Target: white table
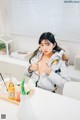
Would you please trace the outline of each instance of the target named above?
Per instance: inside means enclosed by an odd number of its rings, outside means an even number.
[[[69,98],[66,97],[55,93],[52,93],[48,91],[37,88],[35,88],[35,93],[31,98],[31,103],[34,111],[38,119],[39,120],[80,120],[80,101]],[[11,103],[5,102],[7,101],[0,100],[0,115],[4,113],[5,115],[6,113],[6,120],[17,120],[16,115],[18,109],[18,105],[15,105]]]

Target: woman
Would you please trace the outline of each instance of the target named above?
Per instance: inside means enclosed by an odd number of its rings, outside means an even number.
[[[60,48],[57,44],[57,42],[56,42],[53,34],[49,32],[46,32],[42,34],[39,39],[39,47],[33,54],[29,61],[29,63],[30,63],[28,67],[25,71],[25,75],[32,78],[33,80],[37,81],[37,86],[44,89],[51,91],[55,91],[55,90],[57,87],[58,86],[62,88],[63,88],[65,82],[68,81],[69,81],[69,77],[67,72],[67,68],[65,64],[65,61],[64,60],[68,61],[68,56],[64,54],[64,50]]]

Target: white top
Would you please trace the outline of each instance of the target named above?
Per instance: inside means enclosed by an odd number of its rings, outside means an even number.
[[[31,102],[34,112],[35,113],[37,118],[40,120],[80,120],[80,101],[69,98],[66,97],[58,94],[47,91],[42,89],[36,88],[35,89],[35,94],[34,94],[32,98],[31,96]],[[6,120],[17,120],[16,115],[18,109],[18,105],[15,105],[11,103],[5,102],[7,101],[0,100],[0,115],[2,114],[6,114]]]
[[[63,87],[65,83],[65,82],[70,81],[66,65],[65,66],[65,61],[62,60],[62,56],[64,53],[64,51],[62,50],[59,52],[55,52],[51,57],[48,63],[47,63],[48,65],[51,69],[51,71],[49,75],[44,72],[39,75],[38,70],[36,71],[29,72],[29,66],[32,64],[37,63],[38,63],[39,66],[39,61],[40,61],[43,55],[44,54],[40,51],[38,51],[36,55],[31,59],[31,64],[29,64],[26,69],[24,73],[26,76],[31,78],[35,81],[33,82],[38,81],[37,84],[38,87],[51,91],[53,91],[57,88],[56,87],[58,87],[64,88]],[[56,60],[56,64],[55,62]],[[55,84],[56,86],[55,88]],[[41,66],[42,68],[42,65]]]

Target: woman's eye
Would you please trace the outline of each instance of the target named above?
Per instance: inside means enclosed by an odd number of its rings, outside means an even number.
[[[41,47],[45,45],[42,45],[44,44],[40,45]]]
[[[48,46],[51,44],[49,43],[45,44]]]

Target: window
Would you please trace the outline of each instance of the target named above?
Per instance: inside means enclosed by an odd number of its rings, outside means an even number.
[[[80,3],[74,3],[64,2],[69,0],[8,0],[8,13],[10,28],[10,33],[26,35],[31,36],[40,36],[40,34],[46,31],[49,31],[55,34],[56,38],[62,40],[80,41]]]

